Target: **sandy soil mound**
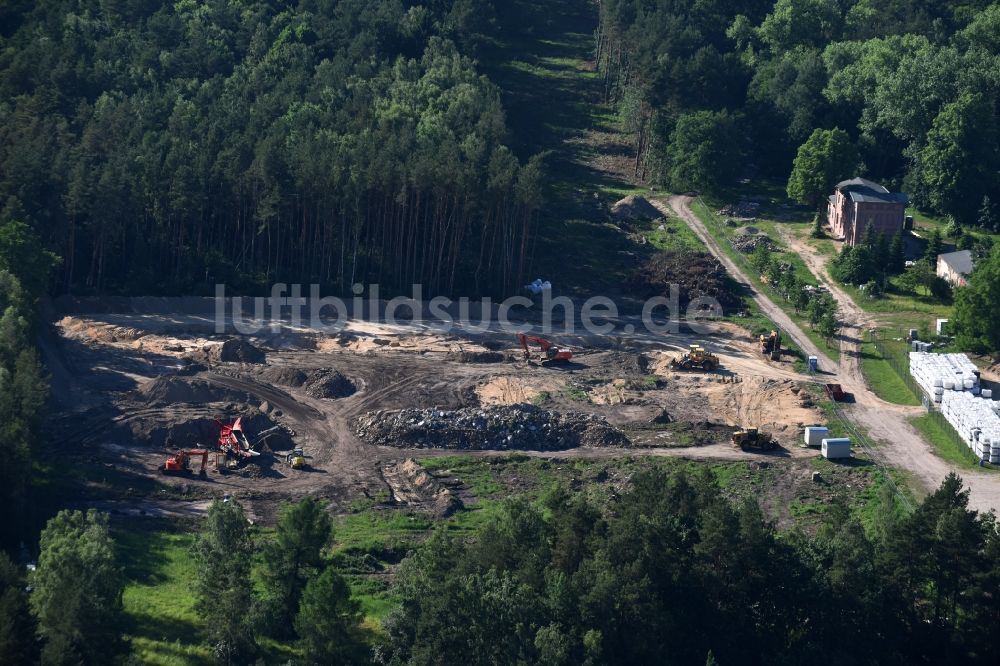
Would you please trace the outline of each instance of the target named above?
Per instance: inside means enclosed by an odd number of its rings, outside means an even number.
[[[305,392],[313,397],[323,399],[335,399],[349,397],[357,391],[357,386],[351,379],[334,369],[328,369],[312,372],[305,385]]]
[[[552,412],[530,405],[521,404],[483,409],[468,408],[450,411],[431,409],[411,409],[370,412],[359,417],[351,424],[355,432],[362,440],[374,445],[401,447],[504,450],[511,449],[538,450],[559,450],[578,447],[629,447],[630,442],[623,432],[612,426],[602,417],[590,414]]]
[[[556,393],[563,389],[563,383],[552,378],[542,377],[525,377],[501,375],[492,377],[476,386],[475,393],[480,403],[485,406],[504,405],[533,402],[543,393]]]
[[[188,379],[174,376],[156,378],[145,383],[136,391],[137,398],[151,406],[160,406],[178,403],[242,402],[250,402],[254,399],[247,393],[234,390],[214,385],[204,380]]]
[[[266,359],[265,353],[249,342],[241,338],[231,338],[224,342],[221,346],[213,350],[213,354],[216,360],[222,362],[233,362],[259,364],[265,363]]]
[[[633,220],[640,219],[653,220],[663,217],[663,214],[646,199],[640,196],[630,195],[620,200],[613,205],[611,209],[612,216],[617,220]]]

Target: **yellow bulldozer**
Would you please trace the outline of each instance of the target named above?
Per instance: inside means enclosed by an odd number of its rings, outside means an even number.
[[[694,369],[714,370],[720,366],[719,358],[715,355],[707,351],[699,345],[690,345],[688,351],[678,359],[678,358],[671,359],[671,368],[687,370]]]
[[[737,431],[732,434],[732,441],[734,446],[744,451],[769,451],[778,447],[777,443],[771,435],[760,431],[756,428],[745,427]]]
[[[306,469],[309,465],[302,448],[295,448],[294,450],[286,455],[286,463],[294,469]]]
[[[768,336],[760,335],[759,340],[760,348],[762,355],[774,361],[780,360],[781,352],[781,333],[777,330],[772,330]]]

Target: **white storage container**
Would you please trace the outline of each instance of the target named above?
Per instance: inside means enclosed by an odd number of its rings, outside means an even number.
[[[805,428],[804,433],[804,441],[807,446],[814,447],[820,447],[823,439],[827,437],[829,431],[827,427],[817,426],[810,426]]]
[[[821,445],[821,453],[823,457],[830,459],[851,458],[851,444],[849,438],[823,438]]]

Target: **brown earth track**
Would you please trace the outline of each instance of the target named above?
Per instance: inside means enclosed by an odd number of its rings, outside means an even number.
[[[860,365],[860,348],[862,332],[871,325],[872,318],[829,278],[825,260],[810,247],[790,234],[781,234],[789,247],[801,256],[810,270],[828,286],[839,307],[839,314],[843,327],[841,333],[841,363],[835,364],[818,350],[795,323],[763,293],[753,290],[753,297],[763,311],[785,331],[808,353],[819,357],[821,368],[835,368],[835,374],[826,381],[839,382],[856,400],[844,410],[849,418],[860,425],[878,445],[871,453],[884,464],[903,470],[911,476],[922,491],[935,489],[949,472],[958,471],[970,490],[970,507],[983,511],[1000,509],[1000,476],[971,470],[959,470],[939,457],[908,420],[922,413],[922,408],[896,405],[880,399],[867,387]],[[691,197],[674,196],[669,199],[669,207],[685,221],[736,278],[749,286],[746,276],[721,249],[690,208]],[[667,204],[653,201],[663,211]]]

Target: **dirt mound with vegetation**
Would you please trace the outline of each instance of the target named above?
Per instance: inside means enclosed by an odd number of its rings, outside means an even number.
[[[623,221],[624,220],[654,220],[663,217],[663,214],[647,200],[643,197],[634,195],[629,195],[615,203],[611,208],[611,214],[615,220]]]
[[[354,420],[351,427],[363,441],[380,446],[477,450],[561,450],[579,447],[625,447],[631,445],[628,437],[601,417],[591,414],[553,412],[531,405],[517,404],[484,409],[466,408],[457,410],[417,409],[369,412]]]
[[[709,297],[718,301],[724,308],[740,306],[739,287],[727,273],[722,264],[709,253],[668,251],[655,254],[630,276],[629,283],[632,289],[641,297],[648,298],[655,296],[669,297],[671,284],[678,284],[680,305],[685,305],[695,298]]]

